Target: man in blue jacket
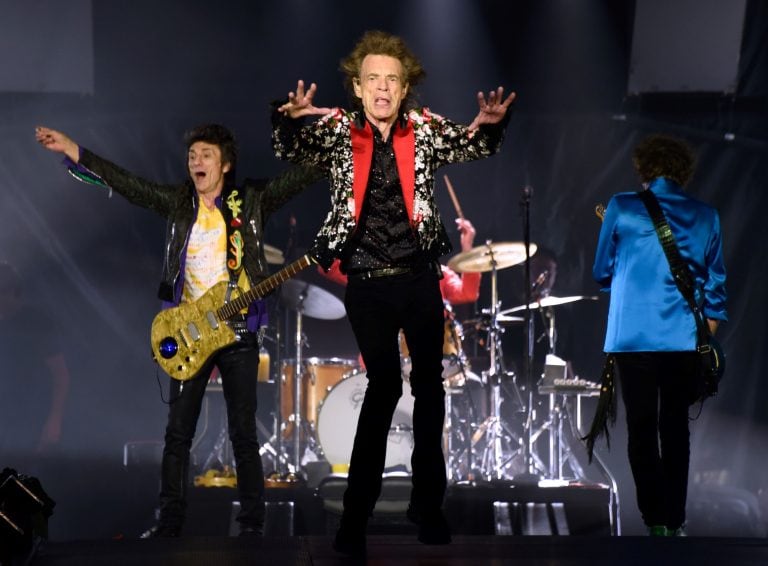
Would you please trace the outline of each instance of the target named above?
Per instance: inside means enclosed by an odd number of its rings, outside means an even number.
[[[698,370],[697,329],[694,315],[674,282],[666,256],[648,212],[637,191],[615,194],[608,204],[599,238],[593,270],[594,279],[611,293],[604,352],[615,354],[627,419],[629,460],[635,482],[638,506],[651,535],[679,535],[684,527],[690,447],[688,423],[689,389]],[[694,171],[695,155],[686,143],[669,136],[656,134],[645,139],[634,149],[633,162],[644,188],[655,195],[674,235],[681,254],[696,282],[696,297],[711,333],[716,331],[719,321],[727,320],[725,278],[719,216],[714,208],[687,195],[683,189]]]

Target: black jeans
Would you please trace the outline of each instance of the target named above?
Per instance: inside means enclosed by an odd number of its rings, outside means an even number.
[[[159,525],[170,527],[181,527],[185,518],[191,444],[193,440],[205,390],[213,365],[217,366],[221,375],[223,393],[227,410],[229,434],[236,463],[237,481],[241,509],[237,519],[242,526],[262,527],[264,518],[264,480],[256,427],[256,411],[257,405],[256,390],[259,355],[258,341],[255,335],[249,334],[237,343],[215,354],[194,378],[185,382],[171,380],[171,401],[166,431],[161,472],[160,511]]]
[[[419,272],[362,281],[349,278],[345,296],[347,313],[367,371],[368,383],[361,410],[351,456],[347,490],[344,496],[344,515],[365,524],[380,494],[389,432],[394,411],[403,391],[398,338],[399,329],[403,329],[412,362],[410,382],[414,402],[413,423],[414,447],[411,459],[412,469],[412,486],[411,503],[418,512],[428,514],[441,508],[447,483],[444,456],[442,450],[442,434],[445,414],[442,378],[442,354],[444,323],[443,306],[437,273],[427,268]]]
[[[639,352],[615,354],[627,419],[629,460],[635,483],[638,506],[646,526],[663,525],[673,530],[684,525],[689,467],[690,447],[688,421],[689,393],[692,381],[698,369],[699,360],[697,352]]]

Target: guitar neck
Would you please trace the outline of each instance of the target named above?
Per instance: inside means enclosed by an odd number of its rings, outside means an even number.
[[[305,255],[274,274],[263,280],[246,292],[227,303],[217,310],[217,314],[221,320],[227,320],[233,317],[247,307],[254,301],[260,299],[284,282],[293,277],[312,263],[312,260],[309,255]]]

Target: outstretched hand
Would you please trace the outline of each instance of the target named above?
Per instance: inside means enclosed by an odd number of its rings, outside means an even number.
[[[55,152],[63,153],[73,161],[76,162],[79,160],[79,146],[66,135],[58,131],[42,126],[35,127],[35,136],[37,141],[45,148]]]
[[[500,122],[504,117],[508,109],[516,97],[516,93],[512,93],[505,99],[503,100],[504,88],[500,86],[494,91],[489,92],[487,100],[483,92],[478,92],[477,96],[479,111],[477,115],[469,127],[470,132],[476,130],[480,125],[487,124],[495,124]]]
[[[315,83],[311,83],[309,89],[305,90],[305,86],[303,80],[298,80],[296,91],[288,93],[288,102],[279,107],[278,111],[287,115],[292,118],[297,118],[309,115],[322,115],[330,113],[331,109],[326,107],[318,108],[313,105],[313,99],[318,87]]]

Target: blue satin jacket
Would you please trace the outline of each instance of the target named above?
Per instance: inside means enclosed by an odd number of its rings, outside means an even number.
[[[600,233],[593,270],[593,278],[606,290],[610,291],[610,302],[604,352],[676,351],[690,351],[696,348],[696,326],[693,314],[673,281],[669,265],[647,210],[636,192],[618,193],[609,201]],[[688,264],[697,282],[697,299],[708,319],[727,320],[726,305],[725,274],[719,216],[714,208],[687,195],[680,186],[666,178],[657,178],[649,186],[657,198],[675,236],[681,255]]]

